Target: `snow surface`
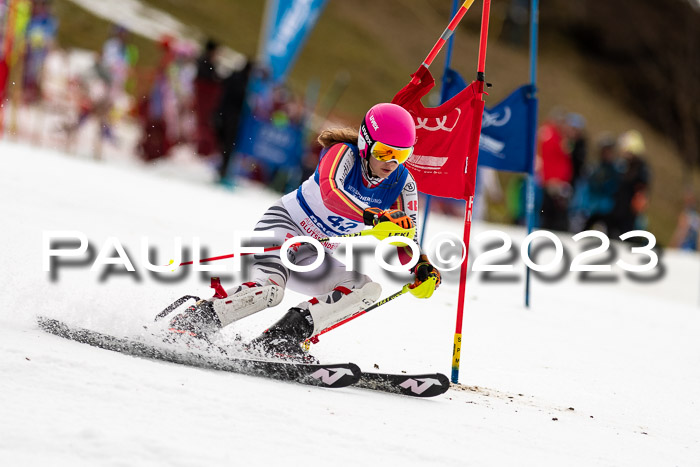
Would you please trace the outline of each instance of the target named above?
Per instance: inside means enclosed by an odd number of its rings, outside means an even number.
[[[661,260],[665,273],[651,282],[636,282],[614,268],[615,282],[580,282],[573,273],[551,283],[534,278],[531,310],[522,306],[522,263],[518,262],[517,280],[490,284],[475,272],[468,281],[460,379],[462,385],[435,399],[421,400],[351,388],[329,390],[140,359],[98,349],[42,333],[34,321],[41,314],[114,335],[136,334],[166,305],[183,294],[209,295],[208,274],[185,270],[186,278],[169,283],[146,272],[141,261],[141,236],[159,248],[158,265],[173,257],[173,237],[180,236],[188,247],[196,235],[213,256],[230,252],[232,231],[251,229],[259,215],[278,197],[263,188],[241,184],[233,192],[201,181],[207,168],[182,158],[169,163],[170,169],[98,161],[0,141],[1,292],[0,327],[0,464],[5,465],[273,465],[282,460],[288,465],[511,465],[700,466],[700,411],[695,398],[700,392],[700,256],[667,250]],[[449,375],[457,295],[455,274],[446,274],[444,284],[430,301],[405,296],[322,337],[313,351],[323,361],[353,361],[366,370],[421,372],[439,371]],[[90,272],[90,264],[59,268],[55,281],[42,268],[42,231],[73,230],[83,231],[97,254],[110,236],[119,238],[138,273],[109,274],[102,281],[103,268]],[[250,338],[306,297],[289,291],[280,307],[257,314],[224,331],[224,340],[236,332]],[[371,255],[363,254],[357,266],[381,283],[387,296],[403,283],[379,269]],[[428,236],[444,231],[462,234],[459,219],[433,217]],[[473,234],[490,229],[505,230],[518,246],[524,235],[521,229],[476,223]],[[228,287],[244,277],[226,271],[220,274]]]

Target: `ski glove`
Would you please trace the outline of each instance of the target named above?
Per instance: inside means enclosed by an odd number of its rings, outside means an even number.
[[[409,287],[409,291],[415,296],[419,298],[429,298],[439,286],[441,282],[441,275],[438,269],[433,266],[429,261],[426,255],[421,255],[417,264],[411,270],[415,276],[415,282]]]
[[[369,207],[363,211],[363,220],[365,225],[374,226],[382,222],[390,222],[395,224],[404,229],[410,229],[414,227],[414,224],[411,218],[403,211],[395,209],[382,210],[375,207]]]

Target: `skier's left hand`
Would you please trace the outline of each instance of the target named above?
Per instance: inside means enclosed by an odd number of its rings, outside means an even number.
[[[415,296],[419,298],[427,298],[431,297],[433,293],[439,286],[441,282],[441,275],[438,269],[433,266],[429,261],[426,255],[421,255],[417,264],[411,270],[415,276],[415,282],[409,286],[409,291]]]

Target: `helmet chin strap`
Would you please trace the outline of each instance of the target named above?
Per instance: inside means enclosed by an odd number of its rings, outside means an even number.
[[[369,161],[369,157],[372,157],[368,155],[369,156],[363,159],[362,158],[362,162],[366,165],[365,166],[369,179],[377,177],[373,174]]]

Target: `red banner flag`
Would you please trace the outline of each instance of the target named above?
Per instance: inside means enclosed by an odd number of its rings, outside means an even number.
[[[479,81],[474,82],[454,97],[438,107],[426,109],[421,102],[421,98],[427,94],[434,85],[434,79],[427,68],[422,67],[411,77],[415,78],[408,84],[393,98],[392,102],[405,108],[413,117],[416,124],[417,139],[413,155],[404,163],[415,179],[421,192],[435,196],[468,200],[474,194],[478,155],[478,149],[484,103],[482,98],[483,90],[483,82]],[[414,85],[417,77],[420,81]]]

